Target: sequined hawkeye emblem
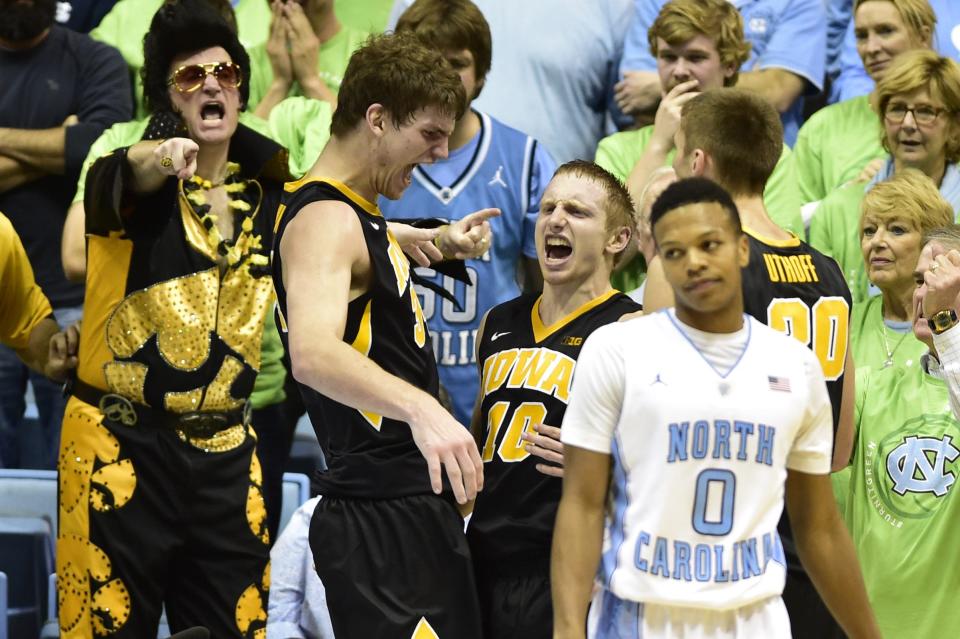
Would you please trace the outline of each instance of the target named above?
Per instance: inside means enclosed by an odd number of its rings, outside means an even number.
[[[136,425],[138,418],[132,403],[125,397],[113,393],[103,395],[98,403],[98,407],[105,418],[113,422],[119,423],[129,427]]]

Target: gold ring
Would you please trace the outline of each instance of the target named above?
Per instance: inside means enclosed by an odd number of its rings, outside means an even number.
[[[930,269],[931,271],[935,271],[941,265],[937,262],[935,262],[931,265]]]
[[[165,168],[169,168],[173,166],[173,162],[172,158],[168,156],[163,156],[160,161],[160,165]]]

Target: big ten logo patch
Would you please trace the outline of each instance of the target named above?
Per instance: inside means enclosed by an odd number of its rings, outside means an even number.
[[[922,415],[907,421],[900,429],[878,442],[869,442],[867,450],[867,489],[875,508],[888,510],[891,514],[906,519],[923,519],[932,516],[942,505],[955,483],[960,459],[960,426],[950,417],[942,415]],[[880,483],[879,490],[873,491],[874,482]]]

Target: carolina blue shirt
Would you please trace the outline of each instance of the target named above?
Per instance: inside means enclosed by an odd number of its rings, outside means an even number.
[[[825,60],[827,20],[823,0],[733,0],[734,4],[743,16],[745,38],[752,46],[751,56],[740,70],[745,71],[778,68],[792,72],[806,81],[805,94],[815,94],[822,88],[825,69]],[[624,44],[624,53],[620,65],[620,73],[626,70],[656,71],[658,65],[649,50],[647,32],[667,0],[634,0],[635,14]],[[792,147],[802,120],[803,100],[802,96],[782,115],[785,142]]]
[[[830,101],[834,102],[868,94],[875,86],[865,69],[856,48],[856,39],[854,29],[854,22],[851,17],[847,29],[840,60],[840,75],[832,85]],[[951,57],[960,62],[960,3],[956,0],[928,0],[937,18],[933,43],[934,47],[943,57]]]
[[[483,89],[473,105],[512,127],[529,133],[544,145],[554,159],[561,163],[576,159],[592,160],[600,139],[616,131],[616,122],[626,124],[613,98],[613,88],[618,78],[617,70],[631,13],[630,0],[524,0],[520,2],[501,0],[473,0],[489,23],[493,46],[492,65]],[[414,0],[395,0],[386,30],[392,30],[402,13]]]
[[[475,358],[475,340],[481,319],[489,309],[520,294],[516,276],[523,255],[536,259],[534,230],[541,196],[557,165],[538,141],[480,112],[481,130],[470,143],[454,152],[447,160],[415,169],[411,185],[399,200],[380,199],[379,206],[387,220],[433,217],[454,221],[482,208],[497,207],[502,214],[490,221],[493,233],[493,247],[480,258],[465,261],[473,285],[469,286],[429,269],[417,268],[417,273],[452,293],[460,304],[460,310],[450,301],[423,287],[416,287],[433,342],[441,382],[450,394],[456,419],[469,425],[479,381]]]

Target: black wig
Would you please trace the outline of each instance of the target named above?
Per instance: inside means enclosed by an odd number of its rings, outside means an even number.
[[[168,83],[171,63],[175,57],[219,46],[226,50],[232,61],[240,67],[242,80],[240,86],[241,110],[245,108],[249,98],[250,65],[249,56],[239,40],[235,31],[207,0],[173,0],[163,4],[154,16],[148,32],[144,37],[144,64],[141,70],[146,106],[150,112],[172,112],[173,108],[168,93]]]

